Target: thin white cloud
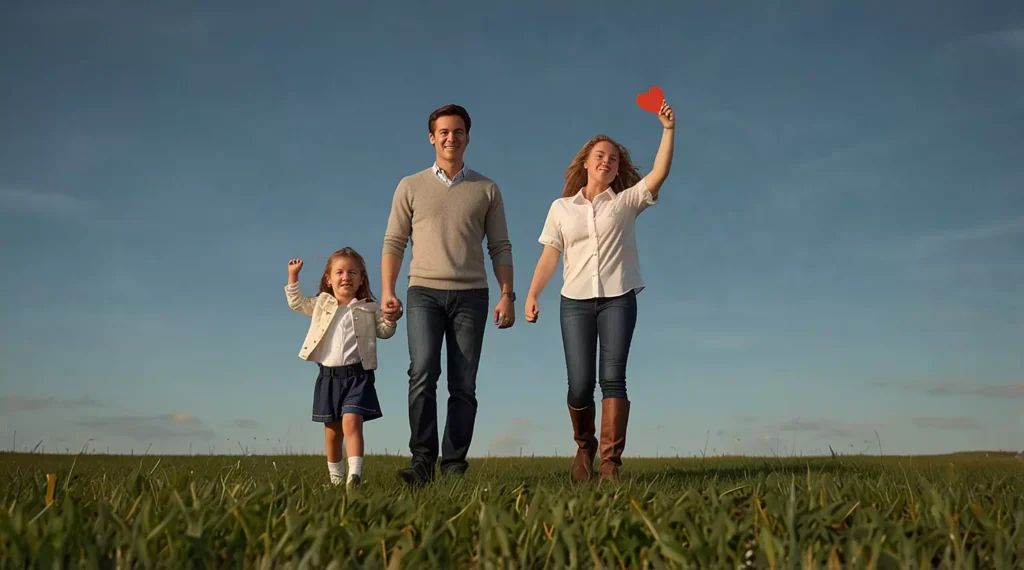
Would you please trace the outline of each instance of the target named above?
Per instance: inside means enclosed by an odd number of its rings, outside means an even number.
[[[1024,398],[1024,382],[1020,382],[1015,384],[1001,385],[988,385],[979,387],[975,393],[986,397],[1005,398]]]
[[[97,430],[97,434],[87,434],[93,437],[104,436],[125,437],[144,442],[160,439],[197,439],[203,441],[213,440],[217,435],[200,420],[187,412],[176,412],[152,416],[135,416],[131,415],[90,418],[78,422],[79,427]]]
[[[95,201],[65,193],[42,191],[37,189],[0,183],[0,211],[5,217],[11,215],[40,220],[53,220],[73,224],[77,227],[106,232],[143,228],[153,229],[158,221],[137,215],[128,216],[119,214],[116,210]]]
[[[491,454],[499,456],[511,456],[518,455],[520,450],[528,445],[529,441],[524,435],[511,433],[499,433],[490,441],[489,450]]]
[[[736,436],[731,436],[723,452],[740,455],[757,456],[763,456],[782,455],[785,444],[778,435],[758,434],[750,437]]]
[[[46,398],[38,398],[14,396],[0,397],[0,414],[27,411],[40,411],[50,409],[66,409],[96,407],[102,407],[102,403],[87,396],[83,396],[73,399],[60,399],[52,397]]]
[[[529,443],[529,432],[543,428],[542,424],[538,424],[532,420],[523,418],[514,418],[510,420],[510,428],[508,431],[496,434],[490,442],[488,450],[490,454],[501,456],[511,456],[518,455],[520,451],[527,447]]]
[[[85,215],[93,212],[97,209],[94,204],[80,198],[66,194],[40,191],[20,187],[6,186],[0,186],[0,205],[4,210],[33,215],[41,215],[55,217],[63,217]]]
[[[807,418],[782,418],[770,416],[748,416],[733,417],[737,424],[717,435],[727,440],[728,448],[736,453],[751,454],[763,454],[767,451],[780,455],[787,455],[803,453],[825,453],[830,444],[838,452],[854,452],[861,453],[878,449],[878,438],[884,438],[883,428],[898,427],[902,421],[844,421],[829,417]]]
[[[961,38],[944,46],[942,52],[952,55],[958,54],[977,49],[994,50],[1017,54],[1024,54],[1024,26],[990,31]]]
[[[784,432],[811,432],[818,433],[823,436],[842,437],[865,436],[871,434],[880,427],[877,423],[843,422],[828,418],[806,419],[794,418],[778,425],[777,430]]]
[[[926,416],[914,417],[912,421],[916,427],[931,429],[966,430],[975,430],[981,427],[979,422],[972,418],[964,417]]]
[[[1024,262],[1012,256],[991,257],[985,256],[965,256],[960,249],[991,244],[999,245],[1000,240],[1014,240],[1024,236],[1024,216],[1014,216],[988,220],[971,225],[934,231],[913,237],[901,238],[897,240],[867,240],[854,246],[855,255],[875,261],[898,264],[901,268],[912,267],[915,275],[921,275],[925,272],[934,272],[939,279],[943,274],[961,275],[972,274],[986,270],[997,269],[1013,271],[1024,270]]]
[[[1014,52],[1024,54],[1024,26],[1009,29],[990,32],[982,36],[980,40],[989,45],[998,48],[1009,50]]]
[[[833,420],[821,419],[809,420],[793,419],[780,425],[779,428],[782,431],[821,431],[834,425]]]
[[[1024,216],[1015,217],[989,221],[969,227],[940,232],[922,237],[914,241],[908,249],[919,257],[935,254],[955,246],[968,243],[1013,236],[1024,233]]]
[[[982,384],[967,382],[918,382],[901,385],[907,390],[935,396],[976,396],[992,398],[1024,398],[1024,382],[1020,382],[1005,384]]]

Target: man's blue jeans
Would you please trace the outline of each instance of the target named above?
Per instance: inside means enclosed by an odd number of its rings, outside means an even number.
[[[626,372],[628,356],[637,319],[637,303],[635,290],[617,297],[576,300],[561,296],[560,321],[568,378],[567,404],[580,410],[594,404],[595,383],[599,380],[603,398],[618,398],[627,399],[626,384]]]
[[[489,298],[488,289],[445,290],[413,286],[408,289],[406,307],[407,331],[410,356],[409,381],[409,397],[410,448],[414,462],[422,461],[432,470],[438,456],[437,386],[441,371],[441,343],[445,341],[447,356],[448,403],[447,416],[441,448],[441,471],[465,471],[468,465],[466,459],[472,439],[477,411],[476,380],[484,334],[487,324]]]

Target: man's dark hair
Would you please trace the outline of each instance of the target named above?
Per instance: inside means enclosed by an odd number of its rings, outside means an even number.
[[[451,104],[442,107],[432,112],[429,117],[428,122],[429,133],[432,134],[434,133],[435,124],[437,119],[443,116],[458,116],[463,119],[466,129],[467,135],[470,131],[471,127],[471,120],[468,112],[462,106]]]

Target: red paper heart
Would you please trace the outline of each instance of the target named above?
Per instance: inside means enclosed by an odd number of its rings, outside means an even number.
[[[664,98],[662,90],[656,86],[652,86],[647,93],[641,93],[636,96],[636,101],[639,107],[645,110],[656,114],[660,111]]]

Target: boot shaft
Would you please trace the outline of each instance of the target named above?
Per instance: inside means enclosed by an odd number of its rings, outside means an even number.
[[[585,408],[579,409],[568,406],[570,416],[574,432],[574,439],[579,448],[586,450],[592,456],[596,455],[597,451],[596,426],[595,422],[596,414],[596,406],[592,405]]]
[[[602,478],[618,478],[617,468],[622,465],[621,458],[625,445],[630,405],[628,400],[621,398],[609,398],[602,401],[601,436],[600,446],[601,458],[601,464],[599,470]]]

